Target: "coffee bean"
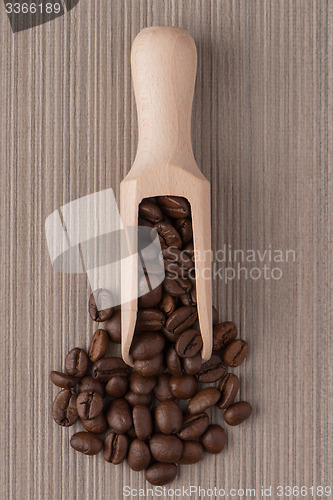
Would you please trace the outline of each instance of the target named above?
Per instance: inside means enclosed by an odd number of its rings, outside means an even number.
[[[93,432],[91,433],[97,434],[101,434],[105,432],[108,428],[108,424],[104,411],[102,411],[97,417],[92,419],[87,420],[81,418],[81,422],[86,431]]]
[[[155,309],[143,309],[138,311],[137,317],[136,328],[137,331],[159,331],[164,326],[165,322],[165,317],[162,311]]]
[[[214,326],[213,331],[213,351],[219,351],[223,349],[233,340],[237,337],[237,328],[234,322],[224,322]]]
[[[79,392],[88,391],[94,391],[101,395],[102,399],[105,395],[105,391],[104,384],[95,378],[89,375],[81,379],[78,385]]]
[[[79,417],[87,420],[95,418],[100,414],[103,409],[103,400],[101,396],[97,392],[91,391],[82,391],[77,398],[77,408]]]
[[[166,247],[162,252],[163,259],[165,271],[174,275],[180,276],[182,278],[186,278],[189,270],[193,267],[193,263],[191,259],[188,254],[175,247]]]
[[[188,243],[183,246],[183,251],[189,255],[193,263],[194,263],[194,248],[193,241]]]
[[[188,399],[194,396],[198,388],[198,384],[196,378],[191,375],[185,375],[178,377],[172,376],[170,380],[169,385],[171,391],[174,396],[179,399]]]
[[[68,375],[74,376],[80,378],[84,376],[88,368],[88,356],[84,350],[76,347],[71,350],[66,356],[65,361],[65,368]]]
[[[212,317],[213,325],[216,325],[217,324],[219,320],[218,313],[217,309],[213,306],[212,307]],[[213,341],[214,343],[214,338]]]
[[[170,347],[167,352],[166,357],[166,359],[167,367],[169,371],[173,376],[180,377],[182,376],[182,370],[181,359],[176,352],[176,350],[172,347]],[[201,367],[201,362],[200,365]]]
[[[104,357],[107,351],[109,342],[108,333],[102,329],[98,329],[94,334],[91,341],[88,353],[90,360],[94,362]]]
[[[162,334],[155,332],[146,332],[138,333],[134,336],[131,347],[130,353],[135,360],[144,360],[153,358],[163,350],[165,345],[165,339]]]
[[[188,278],[183,278],[172,273],[166,272],[165,277],[163,283],[163,287],[164,291],[174,297],[179,297],[186,293],[189,293],[192,287],[191,283]]]
[[[128,388],[128,381],[127,377],[118,375],[115,375],[110,378],[105,387],[105,390],[107,394],[115,398],[123,397],[127,392]]]
[[[163,372],[165,368],[164,363],[164,359],[163,352],[161,352],[154,357],[150,359],[144,360],[134,360],[134,369],[140,374],[148,377],[152,376],[157,375]]]
[[[100,452],[103,447],[103,441],[99,437],[94,434],[90,432],[78,432],[72,436],[70,442],[71,447],[75,450],[85,454],[86,455],[96,455]]]
[[[168,318],[165,325],[167,330],[174,333],[178,335],[188,328],[190,328],[197,318],[197,311],[196,307],[192,306],[184,306],[175,310]]]
[[[178,337],[178,335],[173,332],[168,331],[164,326],[161,331],[161,332],[168,341],[172,343],[175,343]]]
[[[158,276],[150,275],[149,279],[145,274],[140,277],[138,287],[139,298],[138,301],[140,308],[151,308],[158,305],[162,297],[162,285]]]
[[[83,431],[73,434],[70,440],[70,444],[72,448],[78,451],[87,455],[95,455],[99,453],[103,447],[103,443],[101,439],[93,433]]]
[[[105,322],[104,326],[105,332],[106,330],[112,342],[120,344],[121,342],[121,312],[122,311],[118,310],[113,313],[113,314],[111,318]]]
[[[175,247],[180,249],[182,245],[182,241],[180,236],[176,229],[169,223],[163,221],[154,225],[152,231],[157,231],[159,238],[162,250],[169,246]],[[153,237],[157,233],[152,232]]]
[[[163,292],[161,301],[159,305],[160,310],[163,311],[164,314],[168,316],[174,312],[176,308],[176,299],[169,294],[165,292]]]
[[[223,409],[228,408],[233,402],[238,392],[240,385],[240,381],[236,374],[227,373],[221,380],[218,387],[221,393],[221,396],[217,404],[218,408]]]
[[[195,441],[187,441],[183,442],[183,451],[181,457],[177,462],[179,464],[194,464],[199,462],[203,459],[204,455],[204,450],[203,446],[199,443]]]
[[[163,373],[158,376],[158,380],[156,385],[154,389],[154,397],[160,401],[165,401],[169,399],[173,399],[173,395],[172,394],[169,387],[169,383],[171,376],[172,375],[165,373]]]
[[[186,409],[189,414],[194,414],[201,413],[208,409],[216,404],[219,399],[221,395],[219,390],[214,387],[209,387],[203,389],[193,396],[193,398],[189,401]]]
[[[209,425],[206,431],[201,438],[201,442],[203,446],[207,452],[213,454],[217,454],[221,452],[225,446],[226,442],[226,432],[220,425],[214,424],[213,425]]]
[[[92,293],[89,299],[89,313],[92,319],[97,322],[103,322],[111,318],[113,311],[113,305],[114,303],[112,294],[109,290],[103,289],[98,289]]]
[[[184,218],[190,216],[190,208],[188,202],[185,198],[174,196],[157,196],[157,202],[167,216],[174,218]]]
[[[137,405],[133,407],[132,416],[134,429],[137,437],[141,440],[145,440],[152,434],[153,428],[152,418],[151,413],[147,406]]]
[[[183,449],[183,445],[181,440],[177,437],[173,435],[166,435],[161,433],[159,434],[155,434],[151,437],[149,441],[149,445],[151,453],[155,459],[161,462],[166,463],[173,463],[180,459]]]
[[[50,378],[53,384],[61,388],[71,389],[72,388],[76,386],[78,382],[78,379],[74,377],[61,372],[56,371],[52,371],[50,374]]]
[[[154,376],[149,377],[145,377],[136,372],[132,372],[130,375],[129,382],[130,386],[130,390],[136,394],[140,395],[141,394],[147,394],[151,392],[154,388],[155,387],[157,382],[157,378]]]
[[[107,419],[110,427],[118,434],[123,434],[127,432],[131,428],[133,424],[132,419],[132,413],[128,404],[124,399],[119,398],[111,401],[109,406],[107,410]]]
[[[138,217],[138,226],[145,227],[153,227],[154,224],[149,221],[148,220],[141,217]]]
[[[55,422],[59,425],[67,427],[73,425],[78,417],[76,401],[77,403],[77,396],[73,390],[64,389],[58,393],[54,400],[53,405],[53,418]]]
[[[107,382],[113,375],[127,376],[129,369],[128,365],[119,357],[106,357],[101,359],[94,363],[92,370],[93,377],[102,382]]]
[[[195,355],[201,350],[202,346],[202,339],[201,335],[197,330],[191,329],[187,329],[180,334],[175,344],[175,348],[178,355],[183,358],[189,358]]]
[[[124,399],[131,405],[129,406],[142,405],[149,407],[151,404],[153,399],[152,394],[153,393],[141,394],[137,394],[133,392],[130,391],[125,394]]]
[[[214,382],[220,379],[224,375],[226,368],[221,359],[218,355],[213,355],[207,362],[203,363],[198,373],[198,378],[199,382],[205,383],[209,383]]]
[[[171,434],[179,432],[182,426],[183,421],[183,417],[181,409],[178,404],[174,401],[170,400],[166,400],[161,402],[156,406],[154,416],[155,414],[155,421],[160,432],[167,434]]]
[[[153,224],[155,224],[163,220],[163,214],[159,206],[152,202],[148,199],[143,199],[145,200],[142,200],[139,206],[139,213],[140,217],[148,221]]]
[[[177,467],[175,464],[163,463],[159,462],[155,462],[147,468],[145,472],[145,478],[150,484],[158,486],[162,486],[172,481],[176,478],[177,474]]]
[[[196,355],[190,358],[183,358],[182,361],[182,366],[185,373],[189,375],[195,375],[200,369],[202,364],[202,360],[201,353],[197,353]]]
[[[183,420],[182,429],[177,433],[178,437],[185,441],[191,441],[199,437],[206,431],[209,424],[209,419],[208,414],[204,412],[199,414],[193,415],[186,415]]]
[[[223,360],[225,364],[231,367],[238,367],[245,359],[248,352],[248,345],[246,341],[239,339],[233,341],[227,345],[224,351],[223,356]]]
[[[176,219],[175,224],[175,226],[182,239],[183,245],[189,243],[192,239],[193,234],[192,229],[192,224],[190,219],[184,218],[179,218],[181,219]]]
[[[127,431],[126,435],[131,439],[136,439],[137,437],[133,426],[129,431]]]
[[[226,423],[232,426],[235,426],[240,424],[250,417],[252,412],[252,408],[250,403],[244,401],[240,401],[232,404],[228,407],[224,413],[224,419]]]
[[[191,290],[187,293],[184,294],[180,296],[180,300],[184,306],[195,306],[197,305],[196,292],[196,285],[194,284],[192,284]]]
[[[145,470],[148,466],[151,458],[151,454],[148,445],[143,441],[138,439],[134,439],[131,444],[129,448],[127,460],[130,468],[135,471],[140,471]]]
[[[128,449],[129,441],[127,435],[119,435],[114,432],[110,432],[104,439],[104,458],[107,462],[112,463],[116,465],[122,463],[126,457]]]

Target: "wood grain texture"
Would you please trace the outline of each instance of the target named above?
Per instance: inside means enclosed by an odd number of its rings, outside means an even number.
[[[135,36],[143,26],[170,24],[188,29],[198,46],[198,70],[192,121],[192,139],[197,162],[212,185],[213,248],[250,249],[295,249],[297,259],[279,264],[284,274],[280,280],[246,280],[244,270],[240,279],[215,281],[214,296],[222,320],[234,319],[251,348],[247,362],[237,370],[241,378],[240,397],[254,403],[254,417],[239,428],[228,429],[228,448],[219,456],[207,456],[199,466],[183,467],[172,487],[199,485],[205,488],[248,488],[283,484],[332,485],[332,310],[333,106],[333,3],[328,0],[117,0],[81,1],[69,14],[36,28],[13,35],[1,2],[0,160],[1,164],[1,412],[1,497],[7,500],[122,499],[122,485],[145,488],[144,474],[131,472],[126,464],[110,467],[101,456],[90,458],[76,454],[69,446],[69,438],[75,429],[62,429],[52,422],[51,405],[57,390],[49,383],[49,371],[63,368],[65,354],[72,346],[87,346],[95,328],[87,318],[88,289],[85,276],[56,274],[51,267],[46,246],[43,221],[54,209],[81,196],[112,186],[119,198],[119,185],[133,162],[137,139],[136,113],[130,78],[130,47]],[[244,262],[247,271],[264,263]]]

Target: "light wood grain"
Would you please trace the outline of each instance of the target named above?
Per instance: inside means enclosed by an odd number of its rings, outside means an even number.
[[[186,30],[173,27],[147,27],[137,35],[131,48],[131,64],[134,90],[138,113],[138,148],[132,168],[120,185],[120,215],[125,228],[133,228],[137,225],[139,204],[143,198],[165,195],[181,196],[187,199],[191,207],[196,276],[196,286],[198,317],[203,342],[202,353],[203,362],[211,358],[212,350],[212,290],[210,253],[211,249],[211,223],[210,184],[199,169],[194,157],[191,142],[191,115],[197,65],[197,53],[194,40]],[[137,297],[128,300],[132,295],[131,291],[136,290],[138,277],[138,260],[123,259],[121,264],[122,326],[122,358],[133,367],[133,360],[129,353],[133,337],[137,314]],[[137,247],[131,249],[135,256]]]
[[[48,257],[44,232],[44,218],[60,205],[85,195],[111,186],[119,198],[119,185],[133,162],[137,143],[137,123],[130,76],[130,47],[137,33],[145,26],[170,24],[188,29],[198,47],[198,71],[192,119],[192,139],[195,158],[212,187],[212,233],[214,250],[230,245],[232,249],[294,249],[297,258],[280,264],[284,276],[279,280],[248,280],[214,281],[214,301],[218,306],[221,320],[234,319],[251,348],[247,362],[237,370],[241,379],[240,399],[250,400],[254,408],[253,418],[238,428],[228,429],[228,448],[219,456],[207,456],[199,466],[183,467],[173,487],[196,485],[204,487],[248,488],[282,484],[315,485],[332,483],[332,272],[333,30],[333,3],[327,0],[124,0],[81,1],[69,14],[43,26],[13,35],[1,4],[0,86],[1,236],[1,467],[1,497],[7,500],[122,499],[122,486],[145,487],[143,475],[130,471],[126,465],[111,467],[101,456],[90,458],[76,454],[69,446],[70,435],[78,428],[62,429],[52,422],[51,405],[57,391],[48,380],[50,370],[63,368],[65,354],[72,346],[87,346],[95,327],[87,318],[88,289],[85,276],[54,274]],[[248,270],[259,263],[243,263]],[[218,421],[220,414],[216,409],[213,420]]]

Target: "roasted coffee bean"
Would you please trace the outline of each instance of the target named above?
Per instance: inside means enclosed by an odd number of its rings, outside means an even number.
[[[189,293],[192,287],[192,285],[189,279],[178,276],[173,273],[166,272],[165,277],[163,283],[163,287],[164,291],[174,297],[179,297],[186,293]]]
[[[78,385],[79,392],[88,391],[94,391],[101,395],[102,399],[105,395],[105,391],[104,384],[95,378],[89,375],[88,375],[83,378],[80,381]]]
[[[153,428],[152,418],[151,413],[147,406],[137,405],[133,407],[132,416],[134,429],[137,437],[141,440],[145,440],[152,434]]]
[[[192,414],[202,413],[203,412],[216,404],[220,397],[220,391],[214,387],[209,387],[203,389],[193,396],[191,400],[189,401],[186,409],[187,413]]]
[[[178,377],[172,376],[170,380],[169,385],[171,391],[174,396],[179,399],[188,399],[194,396],[198,388],[198,383],[195,377],[191,375],[185,375]]]
[[[113,313],[113,314],[111,318],[105,322],[104,328],[107,332],[112,342],[121,344],[121,312],[122,311],[118,310]]]
[[[149,377],[145,377],[136,372],[132,372],[129,379],[130,389],[130,391],[134,392],[134,393],[139,395],[142,394],[147,394],[151,392],[154,388],[155,387],[157,382],[157,378],[155,376]]]
[[[228,344],[225,349],[223,353],[223,360],[225,364],[231,367],[238,367],[245,359],[248,352],[248,345],[246,341],[239,339],[237,339]]]
[[[212,355],[212,357],[206,362],[202,364],[200,369],[198,372],[198,378],[199,382],[205,383],[209,383],[214,382],[218,380],[225,374],[226,368],[221,359],[218,355]]]
[[[190,243],[185,244],[183,248],[184,253],[185,252],[189,255],[192,260],[193,263],[194,261],[194,247],[193,242],[188,242]]]
[[[179,219],[185,218],[190,216],[190,207],[188,202],[185,198],[181,197],[173,196],[157,196],[157,203],[162,209],[165,214],[170,217]]]
[[[182,429],[177,433],[178,437],[185,441],[192,441],[200,436],[206,431],[209,424],[209,418],[206,412],[194,415],[186,415],[183,420]]]
[[[119,435],[114,432],[110,432],[104,439],[104,458],[107,462],[112,463],[116,465],[122,463],[124,460],[126,458],[129,444],[129,438],[125,435]]]
[[[182,361],[182,367],[185,373],[189,375],[195,375],[200,369],[202,364],[202,360],[201,353],[197,353],[196,355],[190,358],[183,358]]]
[[[58,393],[54,400],[53,405],[53,418],[55,422],[59,425],[67,427],[73,425],[78,417],[77,406],[76,404],[77,400],[77,396],[73,390],[64,389]]]
[[[134,369],[140,374],[144,376],[150,377],[162,373],[165,369],[163,352],[161,352],[154,357],[150,359],[144,360],[134,360]]]
[[[183,417],[181,409],[179,405],[174,401],[170,400],[166,400],[161,402],[156,406],[154,415],[156,424],[160,432],[164,434],[171,434],[179,432],[182,426],[183,421]]]
[[[113,311],[113,305],[114,303],[112,294],[109,290],[105,289],[98,289],[92,293],[89,299],[89,313],[92,319],[97,322],[103,322],[111,318]]]
[[[184,306],[195,306],[197,305],[196,292],[196,285],[194,284],[192,284],[191,290],[187,293],[184,294],[180,296],[180,300]]]
[[[138,439],[134,439],[131,444],[129,448],[127,460],[130,468],[135,471],[141,471],[146,469],[150,463],[151,455],[148,445],[143,441]]]
[[[70,389],[76,386],[78,382],[78,379],[74,377],[61,372],[56,371],[52,371],[50,374],[50,378],[53,384],[61,388]]]
[[[153,358],[163,350],[165,345],[165,339],[162,334],[155,332],[147,331],[149,332],[136,333],[133,339],[130,351],[130,354],[133,356],[134,360],[144,360]]]
[[[163,373],[158,376],[158,380],[156,385],[154,389],[154,395],[157,400],[161,401],[165,401],[174,398],[171,392],[169,387],[169,383],[171,376],[172,375],[165,373]]]
[[[84,376],[88,368],[88,357],[86,353],[83,349],[76,347],[71,350],[66,356],[65,361],[65,368],[67,373],[72,376],[80,378]]]
[[[190,219],[186,218],[179,218],[181,219],[176,219],[175,224],[175,226],[182,239],[183,245],[189,243],[192,239],[193,234],[192,229],[192,224]]]
[[[124,399],[119,398],[111,401],[106,414],[109,425],[117,434],[123,434],[130,430],[133,424],[132,419],[132,413],[128,404]]]
[[[81,422],[86,431],[93,432],[91,433],[97,434],[101,434],[105,432],[108,428],[108,424],[104,411],[102,411],[97,417],[92,419],[87,420],[81,418]]]
[[[224,413],[224,419],[226,423],[232,426],[235,426],[240,424],[250,417],[252,412],[252,408],[250,403],[243,401],[234,403],[228,407]]]
[[[174,333],[178,335],[188,328],[190,328],[197,318],[197,311],[196,307],[192,306],[182,306],[174,311],[168,318],[165,325],[167,330]]]
[[[137,317],[136,328],[137,331],[159,331],[164,326],[165,322],[165,317],[162,311],[155,309],[143,309],[138,311]]]
[[[188,254],[175,247],[168,247],[162,251],[164,266],[166,272],[179,276],[183,278],[187,278],[187,272],[193,267],[193,263],[191,259]]]
[[[172,376],[181,377],[182,375],[182,370],[181,359],[176,352],[176,350],[172,347],[170,347],[167,352],[166,355],[166,361],[167,367]],[[201,361],[200,363],[200,368],[201,366]]]
[[[138,226],[145,227],[153,227],[154,224],[148,221],[148,220],[141,217],[139,217],[138,220]]]
[[[139,206],[139,216],[143,219],[148,220],[150,223],[155,224],[163,220],[163,214],[159,206],[148,199],[143,199],[145,200],[142,200]]]
[[[161,332],[168,341],[172,343],[175,343],[178,337],[178,335],[173,332],[168,331],[164,326],[161,331]]]
[[[164,314],[168,316],[174,312],[176,308],[176,299],[169,294],[165,292],[163,292],[161,301],[159,305],[160,310],[163,311]]]
[[[116,375],[115,375],[110,378],[105,387],[105,390],[107,394],[115,398],[119,398],[124,396],[127,392],[128,388],[128,378],[124,376]]]
[[[71,437],[70,442],[71,447],[76,450],[87,455],[96,455],[102,450],[103,446],[103,441],[99,437],[92,433],[88,432],[81,431],[81,432],[76,433]]]
[[[108,333],[102,329],[98,329],[94,334],[91,341],[88,354],[92,362],[95,362],[100,359],[104,357],[106,353],[108,348],[109,340]]]
[[[82,391],[77,398],[77,408],[79,417],[87,420],[95,418],[100,414],[103,409],[103,400],[101,396],[97,392],[91,391]]]
[[[203,459],[204,455],[204,450],[203,446],[199,443],[195,441],[185,441],[183,444],[183,451],[181,457],[177,462],[179,464],[194,464],[199,462]]]
[[[148,407],[151,405],[153,397],[152,398],[152,393],[142,394],[137,394],[133,392],[130,391],[125,394],[124,399],[132,406],[139,405],[143,405]]]
[[[160,283],[159,277],[152,274],[148,278],[145,274],[140,277],[138,287],[139,298],[138,301],[140,308],[151,308],[158,305],[162,297],[162,283]]]
[[[180,236],[176,229],[169,223],[163,221],[158,223],[153,226],[152,230],[156,230],[158,234],[162,250],[170,246],[175,247],[180,249],[182,245],[182,241]],[[154,237],[154,232],[152,232],[152,237]]]
[[[237,337],[237,328],[234,322],[224,322],[214,326],[213,331],[213,351],[219,351],[223,349],[232,341]]]
[[[183,448],[183,444],[181,440],[177,437],[173,435],[168,435],[159,433],[161,434],[155,434],[150,438],[149,443],[150,450],[153,457],[157,460],[164,463],[172,463],[177,462],[180,458],[182,454]]]
[[[214,424],[213,425],[209,425],[206,431],[201,438],[201,442],[203,446],[207,452],[213,454],[217,454],[221,452],[225,446],[226,442],[226,432],[220,425]]]
[[[193,329],[187,329],[182,332],[179,336],[175,344],[175,348],[178,355],[183,358],[189,358],[195,356],[201,349],[203,344],[201,334],[197,330]]]
[[[221,396],[217,404],[218,408],[225,409],[229,407],[233,402],[238,392],[240,385],[240,381],[236,374],[227,373],[221,380],[217,388],[221,391]]]
[[[94,363],[92,369],[92,373],[94,377],[98,380],[102,382],[107,382],[113,375],[127,376],[129,371],[129,367],[121,358],[117,357],[107,357],[101,359]]]
[[[213,306],[212,307],[212,317],[213,325],[216,325],[219,321],[218,313],[217,309]],[[214,339],[213,340],[214,342]]]
[[[145,472],[145,478],[150,484],[158,486],[162,486],[172,481],[176,478],[177,474],[177,467],[175,464],[163,463],[159,462],[155,462],[147,468]]]
[[[137,437],[133,426],[129,431],[127,431],[126,435],[131,439],[136,439]]]

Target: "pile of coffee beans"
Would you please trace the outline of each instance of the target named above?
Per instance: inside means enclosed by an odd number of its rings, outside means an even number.
[[[215,406],[222,410],[225,423],[231,426],[239,425],[251,415],[252,406],[246,401],[234,402],[240,386],[239,377],[234,373],[228,372],[228,368],[236,368],[245,360],[248,350],[247,342],[237,338],[237,328],[233,322],[219,323],[217,310],[213,307],[213,354],[206,363],[201,360],[202,340],[197,318],[194,259],[190,206],[184,198],[169,196],[143,199],[139,208],[139,225],[156,229],[161,246],[165,276],[164,281],[140,297],[136,328],[130,352],[134,362],[134,370],[119,357],[108,355],[110,345],[121,343],[121,321],[120,310],[110,306],[112,299],[110,291],[101,289],[94,292],[89,299],[89,313],[92,319],[103,326],[94,333],[87,353],[83,348],[75,347],[65,357],[65,373],[52,371],[50,377],[52,382],[62,389],[55,398],[53,405],[53,418],[58,425],[69,427],[79,419],[84,429],[71,436],[70,444],[74,449],[87,455],[95,455],[103,450],[104,459],[113,464],[121,464],[125,459],[133,471],[145,471],[146,480],[153,485],[164,485],[175,479],[180,464],[193,464],[202,460],[205,452],[216,454],[222,451],[226,443],[226,431],[218,424],[210,422],[209,409]],[[139,280],[139,289],[152,279],[145,270]],[[152,251],[152,260],[157,257]]]

